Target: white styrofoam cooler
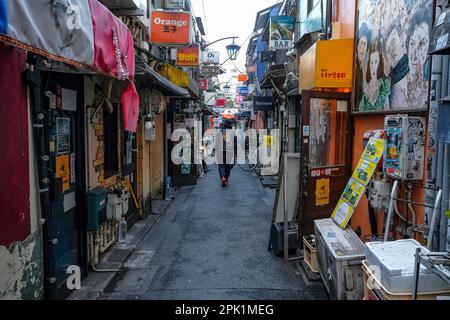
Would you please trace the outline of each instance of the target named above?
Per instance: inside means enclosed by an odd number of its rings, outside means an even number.
[[[388,242],[374,242],[366,243],[366,259],[369,264],[372,271],[379,274],[381,282],[386,289],[393,293],[412,293],[414,286],[415,253],[417,248],[421,247],[423,253],[430,252],[427,248],[423,247],[416,241],[412,239],[403,240]],[[450,286],[430,270],[422,265],[420,269],[420,274],[418,292],[423,293],[450,291]]]
[[[340,227],[331,219],[315,220],[315,232],[317,247],[317,254],[319,269],[323,282],[329,293],[331,299],[338,300],[362,300],[364,295],[362,262],[365,258],[365,249],[363,243],[350,227],[344,230]]]

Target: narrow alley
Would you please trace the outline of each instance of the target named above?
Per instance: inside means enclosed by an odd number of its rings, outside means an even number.
[[[102,298],[119,300],[130,299],[175,299],[180,300],[203,299],[238,299],[267,300],[271,299],[296,300],[325,299],[329,298],[320,282],[309,282],[302,270],[295,262],[287,264],[267,250],[275,189],[264,189],[255,174],[242,171],[237,167],[233,169],[228,188],[221,188],[216,167],[212,167],[210,172],[194,187],[188,187],[181,189],[173,203],[157,224],[150,231],[124,265],[124,271],[118,274],[107,288]]]
[[[68,303],[97,300],[129,312],[122,304],[143,305],[158,319],[183,319],[188,316],[266,316],[303,315],[303,310],[337,310],[330,308],[301,308],[297,301],[305,301],[434,300],[450,300],[450,0],[168,0],[0,0],[0,160],[0,296],[0,300],[62,301]]]

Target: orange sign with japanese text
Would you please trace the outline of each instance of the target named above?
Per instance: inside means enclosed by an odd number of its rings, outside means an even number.
[[[353,43],[353,39],[341,39],[337,40],[317,41],[316,64],[316,87],[327,88],[352,88],[353,70],[353,52],[354,48]]]
[[[151,44],[170,45],[175,45],[186,46],[191,44],[191,15],[189,12],[169,11],[151,11],[151,19],[150,42]]]
[[[177,50],[177,65],[179,66],[192,67],[198,67],[199,65],[200,46],[198,44],[194,44],[190,47],[179,47]]]

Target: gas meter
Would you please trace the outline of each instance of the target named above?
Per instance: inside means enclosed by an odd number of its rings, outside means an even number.
[[[395,115],[385,117],[385,140],[384,163],[384,172],[389,176],[395,179],[404,180],[422,180],[424,175],[424,162],[425,152],[426,130],[426,119],[422,117],[411,117],[407,115]]]

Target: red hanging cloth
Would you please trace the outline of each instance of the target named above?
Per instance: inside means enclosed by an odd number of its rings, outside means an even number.
[[[112,75],[120,80],[128,79],[133,80],[135,73],[135,54],[133,37],[126,25],[97,0],[89,0],[89,3],[91,11],[94,35],[95,63],[96,67],[103,71]]]
[[[133,132],[137,132],[137,124],[139,113],[139,96],[137,92],[136,88],[133,82],[131,82],[124,91],[121,98],[122,100],[124,128],[125,131]]]

